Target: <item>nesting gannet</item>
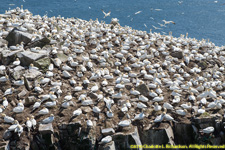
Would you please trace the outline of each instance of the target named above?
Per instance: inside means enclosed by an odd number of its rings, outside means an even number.
[[[9,123],[13,123],[14,122],[14,118],[7,116],[4,114],[1,115],[4,117],[4,122]]]
[[[12,122],[15,123],[9,127],[8,130],[9,131],[15,131],[16,127],[17,128],[19,124],[20,123],[16,120]]]
[[[214,132],[214,127],[210,126],[210,127],[205,128],[201,131],[204,133],[208,134]]]
[[[33,111],[34,110],[40,107],[41,105],[41,100],[39,99],[34,103],[33,107]]]
[[[164,98],[162,94],[161,94],[158,96],[153,98],[153,101],[159,102],[164,100]]]
[[[198,109],[197,112],[198,114],[202,114],[205,113],[205,107],[203,105],[202,108]]]
[[[163,104],[163,107],[167,109],[172,110],[173,108],[174,107],[170,104],[166,102],[166,103]]]
[[[192,107],[191,103],[189,102],[184,104],[183,104],[180,106],[184,109],[191,109]]]
[[[49,110],[48,109],[44,107],[44,108],[39,111],[38,114],[39,115],[44,115],[49,113]]]
[[[19,58],[16,58],[16,59],[13,63],[14,66],[16,66],[20,65],[20,61]]]
[[[93,107],[93,112],[96,113],[100,113],[102,111],[96,106]]]
[[[112,137],[111,136],[107,136],[103,138],[102,137],[101,143],[104,144],[108,143],[112,141]]]
[[[82,114],[82,110],[79,108],[73,112],[73,116],[80,116],[78,115]]]
[[[187,114],[187,110],[185,108],[184,110],[180,109],[175,111],[177,112],[176,113],[180,115],[185,116]]]
[[[139,98],[140,101],[144,102],[148,102],[148,98],[142,95],[140,95]]]
[[[122,121],[121,121],[117,124],[120,126],[125,127],[130,125],[131,123],[131,121],[129,120],[124,120]]]
[[[14,85],[15,85],[19,86],[24,85],[24,77],[21,77],[21,80],[15,81],[14,80]]]
[[[42,120],[41,123],[45,124],[52,123],[54,119],[54,115],[52,113],[50,116]]]
[[[111,110],[110,108],[109,111],[106,112],[107,117],[111,118],[115,116],[114,115],[112,111]]]
[[[154,111],[161,111],[162,107],[157,103],[159,102],[155,102],[154,105],[152,105],[154,109]]]

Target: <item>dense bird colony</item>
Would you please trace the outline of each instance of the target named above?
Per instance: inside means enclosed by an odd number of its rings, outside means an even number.
[[[182,35],[176,38],[171,35],[162,35],[155,33],[135,30],[127,26],[124,27],[120,26],[117,19],[111,19],[115,21],[110,24],[96,20],[87,21],[79,19],[59,17],[52,17],[33,15],[29,11],[22,8],[17,8],[0,15],[0,36],[4,39],[10,32],[15,27],[23,32],[29,33],[33,35],[31,41],[41,37],[47,37],[51,43],[43,47],[37,47],[27,48],[24,43],[10,46],[4,44],[0,49],[0,51],[6,50],[11,51],[29,51],[36,54],[46,52],[51,61],[46,70],[41,69],[33,63],[26,66],[21,63],[21,57],[15,57],[13,61],[9,64],[0,66],[0,108],[1,118],[0,123],[6,130],[16,133],[20,136],[25,132],[35,132],[36,127],[42,124],[52,123],[56,128],[56,125],[64,122],[69,123],[69,122],[80,121],[83,127],[111,127],[117,130],[139,125],[145,127],[151,124],[160,124],[160,122],[184,122],[198,116],[216,114],[224,116],[225,93],[224,90],[225,86],[224,77],[225,52],[224,47],[217,47],[212,43],[203,39],[201,41]],[[22,74],[19,79],[15,79],[10,71],[19,66],[23,67],[29,73],[40,73],[34,78],[28,78],[26,74]],[[108,136],[102,139],[102,143],[111,141],[112,137]],[[31,104],[26,103],[32,95],[33,99]],[[210,131],[206,128],[204,132],[211,132]],[[25,90],[25,95],[20,94]],[[58,57],[63,55],[65,58]]]

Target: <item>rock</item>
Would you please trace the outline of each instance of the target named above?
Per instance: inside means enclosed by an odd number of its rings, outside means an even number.
[[[115,146],[115,142],[113,141],[111,141],[111,142],[104,145],[100,145],[98,149],[99,150],[116,150]]]
[[[128,90],[132,90],[131,89],[133,86],[133,84],[131,83],[126,83],[124,84],[126,89]]]
[[[43,75],[42,74],[41,72],[35,69],[31,69],[33,70],[26,70],[24,76],[29,80],[33,80],[39,76]]]
[[[46,45],[50,44],[50,40],[47,38],[45,37],[41,39],[36,39],[32,42],[28,44],[26,48],[40,47],[41,48],[45,46]]]
[[[6,39],[8,42],[8,46],[16,45],[17,44],[21,44],[19,43],[24,42],[25,45],[29,43],[31,40],[33,35],[32,34],[21,31],[16,28],[15,28],[7,35]]]
[[[106,129],[102,129],[101,131],[104,136],[111,135],[115,133],[115,130],[112,128],[104,128]]]
[[[11,73],[13,78],[16,80],[19,80],[22,76],[24,73],[25,68],[21,66],[19,66],[15,67],[15,68],[10,70]]]
[[[202,70],[206,69],[207,67],[208,66],[206,61],[201,61],[198,63],[198,67],[201,67]]]
[[[34,66],[35,66],[44,71],[47,71],[49,64],[50,66],[51,60],[47,57],[43,58],[42,58],[38,60],[33,62]]]
[[[136,145],[136,143],[132,136],[130,135],[133,133],[129,132],[131,133],[125,133],[127,134],[120,132],[117,133],[112,136],[113,140],[115,143],[116,150],[119,149],[117,150],[124,149],[130,149],[130,145]]]
[[[38,131],[42,134],[53,134],[54,132],[53,128],[52,123],[47,123],[49,124],[40,124],[39,127]]]
[[[140,138],[143,145],[145,144],[149,145],[153,144],[154,145],[158,145],[167,144],[169,141],[167,134],[165,130],[165,129],[169,127],[169,125],[165,123],[160,123],[160,127],[158,128],[152,128],[148,130],[139,130],[139,134],[141,135]]]
[[[86,106],[81,106],[83,107],[80,107],[82,111],[82,112],[87,113],[92,112],[92,109],[88,106],[84,107]]]
[[[24,97],[28,92],[25,88],[18,94],[18,98],[20,99]]]
[[[183,53],[179,51],[175,51],[177,52],[171,52],[171,56],[176,58],[181,59],[183,58]]]
[[[23,66],[28,66],[35,61],[45,57],[47,56],[47,53],[36,53],[28,51],[24,51],[24,52],[17,53],[17,57],[20,59],[22,67]]]
[[[95,93],[90,92],[89,94],[88,92],[88,95],[91,99],[96,100],[98,99],[98,95]]]
[[[5,131],[3,135],[3,138],[5,141],[10,139],[12,135],[13,134],[9,131]]]
[[[174,139],[176,144],[177,143],[184,145],[188,145],[192,143],[193,143],[194,139],[193,129],[191,123],[186,124],[184,123],[175,123],[174,134],[175,139]]]
[[[68,60],[68,56],[62,53],[57,53],[57,58],[58,58],[62,61],[60,62],[64,62]]]
[[[27,79],[28,78],[24,77],[24,84],[26,88],[26,89],[30,91],[32,88],[31,84],[30,83]]]
[[[17,53],[23,51],[21,50],[12,51],[8,50],[5,50],[1,51],[1,56],[0,54],[1,62],[1,63],[5,65],[9,65],[11,63],[16,59],[16,55]]]
[[[135,89],[138,90],[142,95],[147,96],[148,96],[149,92],[149,89],[147,85],[146,84],[142,84],[140,85]]]
[[[25,106],[29,106],[34,104],[36,99],[34,96],[28,96],[25,100],[25,105],[24,103]]]
[[[0,47],[4,47],[6,43],[8,46],[8,41],[4,40],[5,39],[0,39]]]

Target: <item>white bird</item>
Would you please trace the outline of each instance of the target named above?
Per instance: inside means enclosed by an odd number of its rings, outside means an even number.
[[[30,120],[32,124],[33,129],[37,128],[36,127],[36,123],[37,124],[36,120],[35,120],[33,115],[31,115],[31,119]]]
[[[102,112],[101,111],[99,108],[100,107],[94,106],[93,108],[93,112],[98,113]]]
[[[23,112],[24,108],[25,107],[18,106],[14,108],[13,107],[13,112],[18,113],[19,113]]]
[[[55,115],[51,114],[50,117],[48,117],[42,120],[41,123],[45,124],[52,123],[54,120],[54,116]]]
[[[103,14],[105,15],[104,18],[108,17],[109,15],[110,17],[111,11],[107,12],[109,13],[105,13],[103,9],[102,10]]]
[[[105,144],[111,142],[112,141],[112,137],[111,136],[107,136],[103,138],[102,137],[101,143]]]
[[[130,94],[135,95],[140,95],[140,92],[136,90],[133,89],[135,88],[131,88],[130,93]]]
[[[205,128],[201,131],[204,133],[208,134],[214,132],[214,127],[210,126],[210,127]]]
[[[166,26],[166,24],[169,24],[171,23],[174,24],[176,23],[174,21],[170,21],[162,20]]]
[[[165,113],[164,113],[160,115],[155,118],[154,122],[157,122],[155,123],[163,121]]]
[[[147,108],[148,107],[144,104],[140,102],[139,103],[138,101],[137,106],[139,109]]]
[[[176,113],[180,115],[185,116],[187,114],[187,110],[185,108],[184,110],[180,109],[175,111],[177,112]]]
[[[33,106],[33,110],[34,110],[40,107],[41,105],[41,100],[39,99],[38,98],[37,102],[35,102]]]
[[[164,100],[164,98],[162,94],[161,94],[158,96],[153,98],[153,101],[159,102]]]
[[[161,111],[162,107],[157,103],[159,102],[155,102],[153,106],[155,112],[156,111]]]
[[[139,98],[140,101],[144,102],[148,102],[148,98],[142,95],[140,95]]]
[[[20,61],[19,58],[16,58],[16,59],[13,63],[14,66],[16,66],[20,65]]]
[[[44,115],[49,113],[49,110],[48,109],[44,107],[44,108],[39,111],[38,114],[39,115]]]
[[[135,12],[135,14],[136,15],[142,12],[143,11],[139,11]]]
[[[13,123],[14,122],[14,118],[7,116],[4,114],[1,115],[4,117],[4,122],[9,123]]]
[[[32,122],[31,122],[29,117],[27,117],[26,126],[28,130],[29,133],[30,131],[30,130],[32,127]]]
[[[163,104],[163,107],[167,109],[172,110],[173,108],[173,106],[167,102]]]
[[[140,120],[144,119],[145,115],[143,111],[139,114],[136,114],[135,118],[134,116],[134,120]]]
[[[120,126],[125,127],[130,125],[131,123],[131,121],[129,120],[124,120],[122,121],[121,121],[117,124]]]
[[[8,102],[6,98],[7,97],[3,97],[3,103],[2,103],[5,109],[6,107],[7,109],[8,103]]]
[[[111,118],[115,116],[114,115],[112,111],[111,112],[111,108],[110,110],[106,112],[107,116],[107,117]]]
[[[91,120],[87,120],[87,126],[89,127],[93,127],[93,122]]]
[[[82,114],[82,110],[79,108],[73,112],[73,116],[80,116],[78,115]]]

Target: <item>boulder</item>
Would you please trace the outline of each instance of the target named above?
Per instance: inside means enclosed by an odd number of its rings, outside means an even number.
[[[25,95],[29,92],[24,88],[18,95],[19,100],[20,99],[25,97],[23,96],[27,96]]]
[[[29,106],[34,104],[36,99],[35,96],[28,96],[25,100],[25,104],[23,105],[28,106]]]
[[[140,85],[135,89],[138,90],[142,95],[147,96],[148,96],[149,92],[149,89],[147,85],[146,84],[142,84]]]
[[[111,142],[104,145],[100,145],[98,149],[99,150],[116,150],[115,146],[115,142],[113,141],[111,141]]]
[[[174,134],[175,139],[174,139],[176,143],[178,143],[182,145],[188,145],[193,143],[194,139],[194,134],[192,133],[194,133],[191,123],[175,123]]]
[[[42,134],[53,134],[54,132],[53,128],[52,123],[47,123],[49,124],[40,124],[39,127],[38,131]]]
[[[169,124],[164,123],[160,123],[160,127],[156,128],[151,128],[147,130],[139,130],[139,134],[142,136],[140,136],[142,144],[144,145],[145,144],[149,145],[153,144],[154,145],[158,145],[167,144],[169,142],[169,138],[168,137],[165,129],[169,127]]]
[[[9,33],[6,38],[6,39],[8,42],[8,46],[16,45],[22,43],[20,42],[24,42],[25,46],[26,45],[31,41],[33,35],[29,33],[25,32],[22,31],[16,28],[15,28],[10,32]]]
[[[41,72],[35,69],[30,69],[32,70],[26,70],[24,76],[29,80],[33,80],[39,76],[43,75],[42,74]]]
[[[21,66],[18,66],[13,69],[10,69],[10,73],[11,73],[13,78],[16,80],[20,79],[22,76],[25,70],[25,68]]]
[[[181,59],[183,58],[183,53],[179,51],[174,51],[176,52],[171,52],[171,56],[176,58]]]
[[[4,40],[5,39],[0,39],[0,48],[5,46],[6,43],[8,46],[8,41]]]
[[[58,58],[62,61],[60,62],[64,62],[68,60],[68,56],[62,53],[57,53],[57,58]]]
[[[36,39],[27,45],[26,48],[40,47],[41,48],[45,46],[46,45],[50,44],[50,40],[48,38],[44,37],[40,39]]]
[[[201,67],[202,70],[206,69],[207,67],[208,66],[206,61],[201,61],[198,63],[198,67]]]
[[[3,135],[3,139],[6,141],[10,139],[12,137],[12,133],[10,131],[6,130]]]
[[[50,66],[51,60],[47,57],[43,58],[42,58],[38,60],[33,62],[34,66],[35,66],[44,71],[47,71],[49,64]]]
[[[17,53],[17,57],[20,59],[22,67],[23,66],[28,66],[35,61],[45,57],[47,56],[47,53],[36,53],[28,51],[24,51],[24,52]]]
[[[16,56],[17,53],[23,51],[21,50],[12,51],[8,50],[5,50],[1,51],[0,57],[2,59],[0,59],[2,64],[7,65],[8,65],[15,60],[17,55]]]

